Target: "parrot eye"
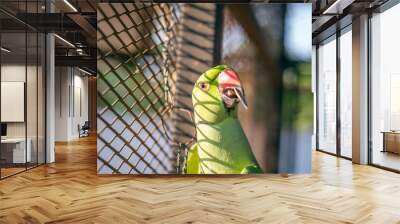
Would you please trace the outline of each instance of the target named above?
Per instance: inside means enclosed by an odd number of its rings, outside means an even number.
[[[198,85],[201,90],[204,91],[208,91],[210,86],[211,85],[207,82],[200,82]]]

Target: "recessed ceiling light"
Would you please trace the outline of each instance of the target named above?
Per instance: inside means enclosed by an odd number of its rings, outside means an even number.
[[[79,70],[84,73],[90,76],[91,76],[94,75],[89,72],[85,70],[78,67],[78,71]]]
[[[353,3],[356,0],[336,0],[325,10],[324,11],[322,14],[326,15],[329,14],[342,14],[344,9]]]
[[[75,45],[68,41],[62,37],[56,34],[53,35],[65,43],[73,48],[75,48]]]
[[[67,0],[63,0],[65,4],[67,4],[74,12],[78,12],[78,10]]]
[[[12,51],[4,47],[1,47],[1,49],[0,47],[1,51],[3,51],[7,53],[10,53]]]

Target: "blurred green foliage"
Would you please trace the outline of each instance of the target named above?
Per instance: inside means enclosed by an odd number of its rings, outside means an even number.
[[[97,85],[98,85],[98,93],[103,93],[102,98],[98,96],[98,110],[102,110],[107,107],[107,104],[112,105],[113,110],[117,113],[122,116],[126,110],[130,110],[138,116],[144,111],[146,111],[150,114],[154,114],[156,111],[160,111],[165,104],[164,95],[164,85],[161,72],[160,72],[153,76],[148,67],[144,70],[142,65],[142,70],[138,68],[138,64],[146,62],[143,57],[134,59],[124,54],[120,54],[114,53],[105,58],[110,64],[116,64],[116,68],[103,74],[99,69]],[[146,55],[150,56],[150,53],[155,54],[156,48],[151,51],[148,51]],[[120,96],[123,100],[119,100]]]
[[[311,62],[293,62],[283,71],[283,100],[282,109],[283,127],[296,129],[297,130],[308,130],[312,129],[313,119],[313,96],[311,90]]]

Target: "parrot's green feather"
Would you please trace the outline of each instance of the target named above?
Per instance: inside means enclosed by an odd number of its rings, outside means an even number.
[[[187,173],[192,174],[230,174],[253,173],[262,173],[262,172],[253,154],[252,150],[239,121],[237,117],[237,106],[228,110],[225,106],[219,89],[218,76],[223,70],[229,68],[227,65],[220,65],[208,70],[200,76],[194,87],[192,94],[195,121],[196,125],[197,141],[194,147],[189,151],[189,155],[187,167]],[[208,88],[203,88],[206,81]],[[203,89],[198,86],[202,83]]]
[[[203,77],[210,81],[215,80],[216,77],[218,76],[220,72],[226,68],[228,68],[228,66],[226,65],[217,65],[219,66],[215,66],[215,67],[208,70],[202,75]],[[201,76],[200,78],[202,78]]]
[[[198,173],[199,163],[199,159],[197,147],[197,144],[194,144],[190,149],[188,153],[187,166],[187,174],[196,174]]]
[[[249,144],[238,119],[234,117],[228,117],[218,124],[197,124],[197,153],[199,157],[199,173],[218,174],[238,174],[242,173],[243,169],[250,166],[258,166]]]
[[[258,166],[252,165],[251,166],[245,167],[241,172],[241,174],[256,174],[263,173],[263,172]]]

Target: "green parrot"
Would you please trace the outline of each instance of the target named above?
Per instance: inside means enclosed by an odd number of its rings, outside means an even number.
[[[192,98],[197,141],[190,149],[188,153],[186,172],[188,174],[236,174],[263,173],[255,158],[237,116],[239,101],[247,110],[247,104],[239,77],[237,73],[226,65],[219,65],[208,70],[199,77],[194,86],[192,94]]]

